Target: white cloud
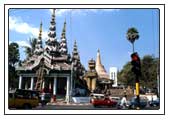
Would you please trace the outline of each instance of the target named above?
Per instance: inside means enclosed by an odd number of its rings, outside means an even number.
[[[56,9],[56,15],[61,16],[61,15],[69,13],[69,12],[73,14],[79,14],[84,15],[89,12],[95,13],[100,12],[117,12],[121,9]],[[49,10],[51,14],[53,11],[52,9]]]
[[[26,47],[31,47],[29,43],[23,40],[19,41],[16,41],[17,44],[21,47],[28,46]]]
[[[28,46],[26,47],[31,47],[29,43],[28,42],[24,40],[19,40],[21,41],[9,41],[9,44],[14,43],[12,42],[16,43],[21,47]]]
[[[19,33],[23,34],[27,34],[31,35],[35,37],[37,37],[39,33],[39,28],[34,27],[25,22],[24,22],[19,18],[11,16],[9,16],[9,29],[12,30],[13,30]],[[45,30],[42,34],[43,39],[47,38],[47,33]]]

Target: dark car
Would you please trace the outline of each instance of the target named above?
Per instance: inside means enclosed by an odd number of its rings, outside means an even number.
[[[38,91],[29,90],[17,89],[15,90],[9,91],[9,97],[8,101],[9,109],[13,108],[17,108],[18,110],[18,108],[25,109],[30,109],[34,107],[37,107],[39,104],[39,97],[38,99],[39,94]]]
[[[129,102],[129,109],[133,109],[137,108],[138,104],[137,102],[137,98],[136,97],[132,97]],[[140,98],[140,108],[145,108],[147,105],[147,100],[142,98]]]
[[[160,105],[160,102],[159,97],[158,99],[150,101],[149,100],[149,104],[151,107],[155,107]]]

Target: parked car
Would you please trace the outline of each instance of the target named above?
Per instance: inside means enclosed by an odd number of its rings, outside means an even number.
[[[103,106],[108,106],[112,107],[116,106],[117,102],[117,101],[112,100],[107,97],[106,97],[102,99],[92,99],[92,103],[94,107]]]
[[[91,97],[90,102],[91,104],[93,100],[96,99],[101,99],[105,98],[105,95],[103,94],[93,93],[89,96]]]
[[[118,102],[120,102],[121,98],[119,97],[110,96],[109,98]]]
[[[160,99],[158,98],[155,100],[149,101],[149,105],[152,107],[155,107],[160,105]]]
[[[27,90],[17,89],[16,90],[10,91],[9,92],[9,97],[8,101],[9,109],[12,108],[19,108],[26,109],[30,109],[39,105],[39,95],[38,91]]]
[[[128,107],[129,105],[129,109],[135,109],[137,107],[138,103],[137,102],[137,98],[136,97],[132,97],[129,102],[128,105],[129,103]],[[147,100],[142,98],[140,98],[140,108],[143,108],[147,106]]]

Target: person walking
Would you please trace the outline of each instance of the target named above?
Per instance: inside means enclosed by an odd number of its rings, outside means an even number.
[[[127,95],[124,95],[124,96],[121,101],[121,104],[120,104],[122,107],[122,109],[125,109],[127,104]]]

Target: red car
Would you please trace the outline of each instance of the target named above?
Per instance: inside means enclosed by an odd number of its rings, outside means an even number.
[[[117,102],[117,101],[112,100],[108,98],[103,98],[105,99],[92,99],[91,103],[92,103],[94,107],[101,106],[108,106],[111,107],[109,106],[113,107],[116,106]]]

